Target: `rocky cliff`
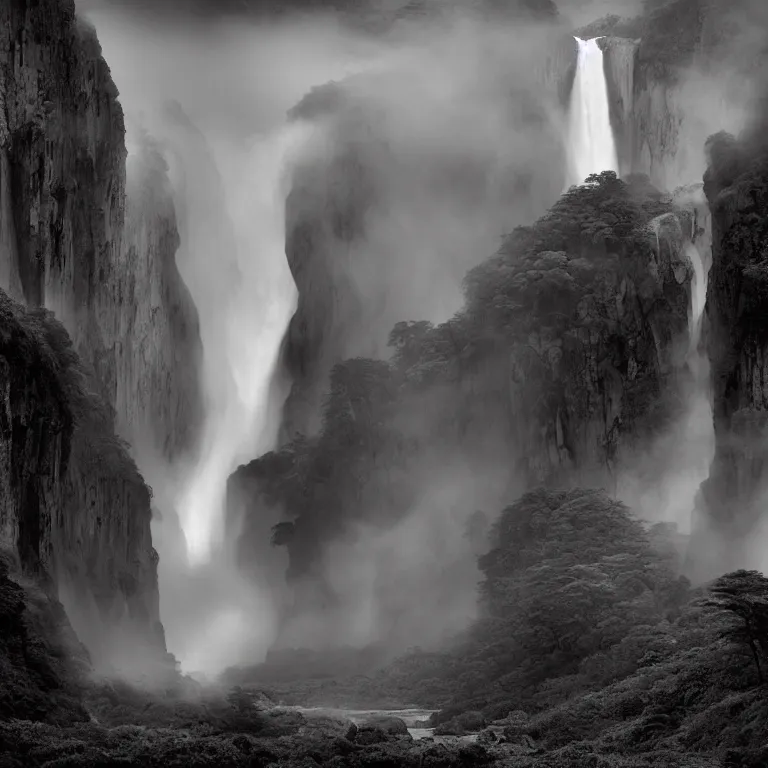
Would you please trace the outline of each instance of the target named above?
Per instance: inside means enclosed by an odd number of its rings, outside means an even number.
[[[114,430],[131,442],[136,455],[170,458],[193,447],[200,416],[198,369],[200,345],[196,312],[176,269],[175,256],[179,241],[166,169],[147,136],[142,139],[134,155],[127,159],[123,114],[93,29],[77,18],[72,0],[11,1],[0,5],[0,274],[3,288],[28,307],[50,309],[64,328],[35,309],[27,313],[4,303],[5,364],[5,442],[3,545],[15,549],[19,567],[42,577],[60,597],[80,637],[100,662],[138,660],[145,645],[164,653],[163,632],[158,613],[157,556],[150,538],[150,492]]]
[[[139,425],[151,424],[161,450],[170,451],[189,443],[190,431],[174,434],[170,421],[194,425],[197,402],[197,377],[189,375],[199,353],[196,316],[175,269],[174,256],[178,242],[172,208],[161,172],[149,173],[147,155],[134,161],[126,211],[126,155],[123,116],[115,88],[93,30],[76,17],[72,0],[47,0],[35,4],[14,0],[0,7],[0,93],[2,117],[0,125],[0,210],[3,214],[0,235],[10,246],[2,252],[4,287],[29,305],[49,307],[66,326],[79,353],[96,374],[99,390],[116,409],[121,433],[136,438]]]
[[[699,545],[694,549],[700,570],[708,576],[711,569],[729,567],[757,554],[749,549],[749,540],[759,522],[765,490],[768,455],[765,450],[768,421],[768,395],[766,391],[766,312],[768,308],[768,274],[765,268],[765,251],[768,240],[768,153],[762,140],[763,129],[738,141],[724,132],[713,136],[708,143],[709,165],[703,186],[712,212],[712,262],[707,298],[708,339],[707,347],[711,368],[715,445],[715,453],[708,480],[703,484],[698,513]]]
[[[113,360],[116,367],[114,401],[118,419],[117,430],[136,448],[151,448],[169,459],[194,448],[202,417],[202,396],[199,384],[202,352],[197,311],[177,268],[175,257],[180,244],[172,191],[168,176],[168,167],[149,136],[145,135],[136,153],[127,159],[126,213],[117,272],[123,276],[123,295],[115,297],[118,310],[104,320],[111,320],[110,335],[113,339]]]
[[[150,648],[162,656],[165,650],[163,632],[159,617],[156,569],[157,557],[150,538],[150,493],[123,444],[114,434],[109,407],[89,386],[90,377],[74,352],[66,331],[46,310],[27,310],[0,294],[0,382],[2,394],[0,445],[2,489],[0,493],[0,545],[21,573],[36,577],[62,600],[79,635],[99,661],[114,662],[131,649]]]
[[[747,105],[751,98],[749,73],[753,70],[762,44],[750,30],[750,22],[758,11],[747,3],[712,3],[701,0],[668,0],[650,7],[644,15],[631,19],[605,18],[579,32],[583,35],[607,35],[600,43],[605,53],[605,67],[611,101],[611,117],[617,139],[622,172],[646,173],[657,187],[671,191],[679,186],[699,182],[706,165],[702,149],[707,136],[723,128],[733,131],[742,129]]]

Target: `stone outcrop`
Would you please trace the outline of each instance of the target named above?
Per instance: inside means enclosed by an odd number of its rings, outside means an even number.
[[[77,357],[64,328],[45,310],[26,311],[0,293],[0,390],[3,399],[0,420],[0,548],[9,553],[20,573],[35,577],[61,599],[77,632],[99,661],[124,652],[132,645],[135,652],[149,647],[162,657],[165,651],[159,612],[156,569],[157,559],[150,536],[150,493],[122,442],[115,436],[108,407],[89,387],[89,377]]]

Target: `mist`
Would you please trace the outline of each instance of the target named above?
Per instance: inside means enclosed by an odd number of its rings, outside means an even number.
[[[291,385],[279,367],[280,346],[298,298],[285,255],[284,200],[299,169],[323,166],[359,129],[346,113],[286,122],[286,114],[314,85],[347,80],[352,100],[364,106],[386,151],[367,158],[378,198],[366,219],[365,234],[347,261],[347,275],[369,306],[364,316],[348,317],[338,354],[387,355],[386,338],[394,322],[411,318],[448,319],[462,304],[461,281],[468,268],[494,252],[503,233],[544,211],[562,186],[561,115],[553,82],[546,83],[543,41],[553,32],[537,27],[502,28],[466,15],[442,20],[440,24],[409,21],[378,37],[351,30],[330,14],[304,14],[278,19],[199,19],[193,15],[140,14],[119,5],[86,4],[80,9],[95,26],[125,109],[128,153],[137,151],[142,131],[150,133],[168,163],[180,236],[177,265],[198,310],[204,358],[200,375],[206,400],[202,438],[197,451],[170,464],[138,441],[133,449],[140,469],[155,492],[153,534],[159,554],[160,605],[168,646],[187,672],[216,673],[235,663],[260,662],[277,636],[286,596],[273,583],[248,581],[235,567],[237,526],[224,530],[226,480],[238,466],[275,447],[282,405]],[[364,584],[385,581],[394,560],[410,585],[411,640],[433,640],[472,617],[476,572],[471,546],[461,537],[446,544],[447,561],[455,561],[458,597],[446,612],[446,626],[428,628],[419,606],[435,592],[424,580],[423,550],[456,524],[440,512],[444,495],[434,477],[425,476],[421,501],[410,518],[388,532],[361,531],[347,558],[338,557],[334,579],[357,585],[348,620],[338,629],[356,642],[371,642],[382,628]],[[453,489],[463,516],[473,512],[471,482]]]

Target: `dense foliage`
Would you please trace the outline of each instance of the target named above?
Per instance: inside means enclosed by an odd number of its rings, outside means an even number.
[[[662,634],[654,638],[656,625],[675,620],[689,593],[685,582],[675,577],[670,561],[650,545],[646,532],[626,508],[598,491],[547,491],[543,489],[529,493],[503,511],[491,530],[492,548],[480,558],[482,619],[443,661],[446,666],[436,674],[430,669],[419,698],[444,707],[443,719],[458,711],[477,708],[490,718],[503,716],[513,707],[544,709],[583,691],[603,686],[634,671],[643,654],[664,641]]]

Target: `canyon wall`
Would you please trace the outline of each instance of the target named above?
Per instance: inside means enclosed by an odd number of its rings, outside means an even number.
[[[36,573],[61,599],[78,634],[100,662],[138,662],[145,644],[164,655],[164,640],[158,612],[157,561],[150,534],[151,494],[115,431],[144,456],[169,459],[194,447],[201,410],[198,367],[201,350],[196,312],[175,266],[179,240],[166,167],[146,135],[134,155],[127,159],[123,112],[93,29],[76,17],[73,0],[10,1],[0,5],[0,246],[0,287],[31,309],[27,314],[15,306],[5,310],[4,474],[3,546],[11,549],[23,571]],[[56,376],[77,380],[69,387],[86,395],[56,394]],[[23,343],[30,360],[20,353],[15,325],[36,328]],[[35,308],[47,308],[64,326],[45,319]]]
[[[768,390],[766,386],[766,319],[768,307],[768,278],[763,261],[768,235],[768,157],[760,133],[737,140],[727,133],[719,133],[708,142],[709,165],[703,186],[712,212],[712,264],[707,295],[707,349],[710,362],[716,447],[709,477],[702,487],[697,512],[697,535],[699,540],[694,552],[696,570],[706,577],[759,555],[750,548],[750,537],[757,533],[765,497],[768,457],[765,446],[768,423]]]
[[[111,661],[131,648],[138,656],[142,649],[153,649],[155,660],[162,658],[165,651],[163,631],[159,615],[155,552],[150,539],[150,494],[128,453],[127,446],[114,435],[109,408],[89,387],[89,377],[74,351],[65,329],[44,309],[25,310],[0,291],[0,390],[3,396],[0,417],[0,546],[22,574],[34,577],[60,597],[81,640],[87,644],[96,661]]]
[[[14,0],[0,8],[0,49],[3,119],[0,123],[0,173],[3,220],[0,230],[11,245],[3,255],[6,289],[32,306],[44,306],[52,310],[71,334],[75,348],[95,373],[100,391],[115,408],[120,432],[133,440],[145,424],[157,433],[150,438],[164,453],[191,446],[194,429],[176,434],[172,422],[193,426],[199,402],[197,376],[191,374],[200,353],[196,314],[176,271],[174,257],[178,242],[170,194],[161,169],[149,172],[148,148],[131,164],[130,195],[126,203],[126,158],[123,117],[116,90],[92,28],[77,18],[71,0],[48,0],[35,4]]]
[[[372,624],[399,648],[410,634],[429,640],[419,606],[391,586],[400,579],[418,582],[423,593],[446,607],[446,616],[466,616],[474,598],[474,554],[461,540],[473,509],[493,511],[520,492],[543,483],[564,487],[596,485],[615,491],[624,474],[683,410],[681,383],[690,346],[689,315],[694,269],[686,251],[694,231],[692,211],[675,208],[643,178],[626,185],[609,172],[588,186],[570,191],[531,227],[520,227],[504,240],[500,251],[467,273],[465,308],[445,323],[399,321],[390,332],[391,361],[354,358],[335,364],[330,372],[317,434],[293,438],[276,451],[242,467],[229,479],[229,505],[246,509],[240,543],[240,565],[259,584],[274,584],[284,562],[272,554],[269,569],[254,564],[254,552],[263,566],[268,539],[287,549],[290,597],[281,642],[289,645],[308,632],[320,643],[338,640],[340,627],[355,637],[354,619],[367,604]],[[351,572],[371,565],[378,562],[371,592]],[[441,558],[439,566],[423,553],[433,539]],[[447,628],[432,624],[436,635]]]

